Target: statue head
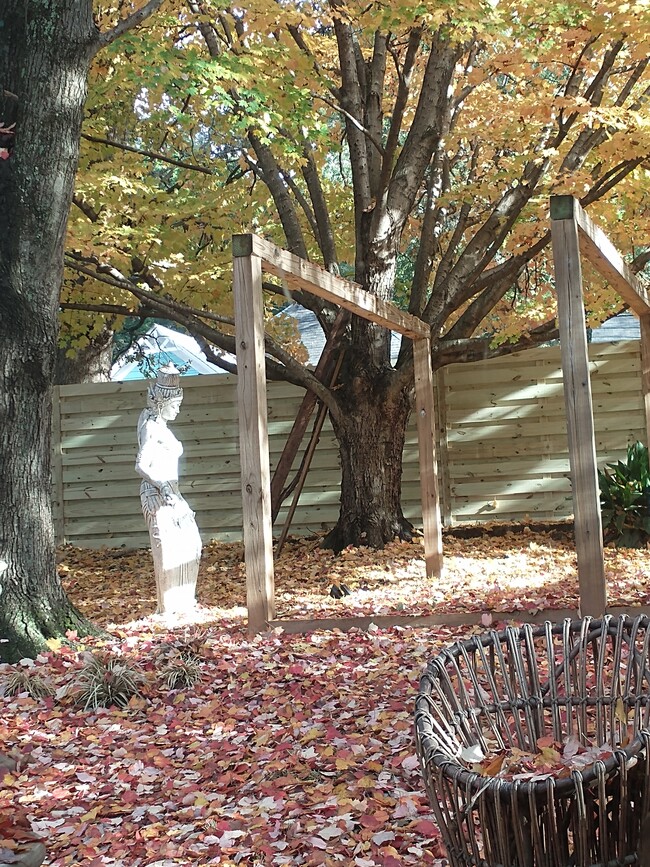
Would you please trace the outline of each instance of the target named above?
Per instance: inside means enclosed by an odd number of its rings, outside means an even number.
[[[183,396],[183,391],[180,385],[180,374],[178,369],[172,364],[167,364],[160,368],[157,373],[156,380],[150,384],[147,395],[149,407],[155,411],[157,415],[162,415],[164,409],[173,404],[179,404]]]

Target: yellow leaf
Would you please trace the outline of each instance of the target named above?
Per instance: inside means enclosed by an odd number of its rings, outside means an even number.
[[[628,712],[625,706],[623,699],[619,696],[616,702],[615,711],[615,716],[618,721],[626,725],[627,725],[628,716]]]
[[[95,819],[101,811],[101,807],[99,806],[93,808],[83,815],[81,817],[81,821],[91,821]]]
[[[46,640],[46,645],[51,651],[55,652],[61,649],[62,645],[62,640],[55,638],[51,638]]]
[[[355,781],[355,788],[374,789],[377,784],[376,780],[372,777],[368,776],[364,776]]]

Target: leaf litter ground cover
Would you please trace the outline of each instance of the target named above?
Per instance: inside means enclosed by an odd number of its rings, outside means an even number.
[[[278,617],[289,619],[382,614],[422,614],[465,611],[512,612],[571,607],[578,609],[578,588],[575,548],[570,534],[552,532],[534,533],[525,524],[497,536],[489,532],[471,539],[444,534],[444,575],[433,583],[426,579],[422,542],[393,543],[380,552],[358,547],[345,550],[338,556],[319,547],[319,539],[290,539],[275,563],[276,604]],[[155,609],[155,594],[149,550],[108,549],[99,552],[67,547],[60,551],[60,567],[67,589],[81,611],[97,623],[123,622],[147,616]],[[204,548],[199,575],[198,598],[202,605],[236,619],[245,615],[245,578],[242,544],[214,542]],[[650,603],[650,584],[647,580],[648,552],[644,549],[619,549],[605,548],[609,603],[615,605]],[[343,583],[353,591],[351,595],[335,600],[328,594],[333,583]]]
[[[75,636],[22,667],[43,680],[55,694],[34,699],[23,693],[0,696],[0,752],[17,758],[18,768],[0,774],[0,814],[44,836],[51,867],[71,864],[162,867],[174,865],[355,865],[359,867],[395,867],[446,863],[416,761],[413,734],[413,704],[419,678],[429,659],[445,646],[476,631],[470,628],[400,629],[286,635],[280,630],[250,639],[245,630],[242,546],[212,544],[205,549],[199,585],[200,608],[193,622],[173,624],[154,614],[155,596],[149,552],[61,550],[60,568],[72,599],[86,614],[112,632],[110,641],[79,641]],[[425,580],[421,544],[392,545],[383,552],[352,550],[337,558],[306,540],[293,542],[277,563],[278,603],[284,617],[473,609],[487,612],[575,604],[577,589],[573,547],[546,534],[446,540],[446,576],[432,588]],[[133,662],[143,675],[140,692],[125,706],[83,710],[73,699],[88,652],[100,650]],[[646,551],[607,551],[611,597],[622,604],[647,601]],[[159,663],[170,643],[200,635],[200,682],[185,689],[169,690]],[[348,584],[353,594],[336,601],[328,595],[333,581]],[[0,823],[0,852],[12,853],[10,831]],[[16,666],[0,671],[5,684]]]

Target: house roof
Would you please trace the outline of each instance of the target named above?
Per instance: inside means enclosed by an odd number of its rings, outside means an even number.
[[[298,304],[294,303],[283,309],[282,314],[290,316],[296,319],[302,342],[308,353],[307,365],[315,367],[319,360],[326,341],[324,333],[314,313]],[[391,357],[392,362],[396,362],[401,342],[401,334],[392,332]]]
[[[640,339],[640,326],[638,317],[632,312],[627,311],[613,317],[597,328],[591,330],[590,342],[610,342],[623,340]]]
[[[189,335],[178,332],[155,323],[147,333],[138,338],[134,349],[124,354],[112,367],[110,377],[112,381],[138,380],[146,378],[141,369],[139,359],[144,355],[148,366],[155,369],[170,362],[182,371],[182,375],[194,375],[208,373],[219,373],[224,371],[207,361],[197,341]]]
[[[155,324],[148,333],[138,338],[136,350],[123,356],[112,368],[110,377],[112,381],[136,380],[145,378],[137,360],[143,353],[149,365],[154,369],[166,363],[172,363],[182,371],[183,375],[194,375],[206,373],[224,373],[224,370],[208,362],[197,341],[189,335]],[[325,335],[315,315],[309,310],[294,302],[281,312],[296,319],[302,341],[308,353],[307,365],[316,367],[325,344]],[[607,342],[640,338],[639,320],[632,312],[626,312],[614,317],[590,332],[590,342]],[[391,348],[391,359],[395,363],[401,342],[401,335],[393,333]],[[229,361],[235,362],[234,356],[226,356]]]

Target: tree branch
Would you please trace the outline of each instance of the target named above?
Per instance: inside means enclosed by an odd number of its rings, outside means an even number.
[[[76,310],[99,313],[103,313],[128,317],[134,317],[143,315],[140,310],[135,311],[125,306],[120,305],[60,302],[59,307],[63,310]]]
[[[90,142],[117,148],[126,151],[134,153],[157,161],[161,161],[175,166],[181,168],[199,172],[208,175],[212,175],[215,173],[210,169],[205,167],[175,159],[156,152],[138,148],[130,145],[113,140],[82,133],[81,137]]]
[[[67,255],[66,265],[74,270],[114,287],[129,292],[139,300],[146,301],[154,316],[156,310],[161,318],[168,318],[182,325],[194,336],[203,338],[224,351],[236,355],[236,347],[234,335],[226,335],[201,320],[215,321],[234,327],[234,320],[191,307],[141,288],[124,277],[115,269],[110,269],[112,273],[98,272],[83,266]],[[333,393],[305,367],[296,360],[269,336],[265,334],[265,350],[271,357],[266,360],[269,378],[285,380],[294,384],[312,391],[333,411],[337,412],[337,404]],[[217,360],[219,356],[213,356],[215,365],[224,366]],[[233,371],[233,366],[229,365],[226,369]],[[84,309],[83,305],[75,309]]]
[[[383,156],[385,152],[383,145],[361,121],[347,110],[339,103],[337,103],[322,95],[317,93],[312,93],[312,98],[320,100],[337,112],[341,114],[360,132],[370,141],[378,153]]]
[[[398,74],[398,89],[391,118],[383,161],[380,188],[384,189],[390,177],[402,127],[404,114],[408,101],[413,71],[422,36],[421,28],[415,27],[410,32],[403,67],[399,69],[398,60],[395,53],[391,51]]]
[[[97,50],[106,47],[125,33],[138,26],[155,12],[162,4],[163,0],[149,0],[145,5],[130,15],[123,19],[111,30],[100,33],[97,44]]]
[[[66,265],[76,271],[106,284],[129,292],[139,299],[158,304],[164,304],[170,306],[186,315],[198,316],[225,325],[234,327],[235,323],[233,318],[198,309],[167,298],[163,299],[159,294],[143,289],[115,269],[94,262],[96,270],[85,266],[74,256],[66,253]]]
[[[73,195],[73,203],[92,223],[99,221],[99,213],[80,196]]]
[[[248,138],[257,158],[259,170],[264,181],[270,192],[279,215],[289,251],[306,260],[308,259],[307,249],[296,210],[287,189],[281,169],[270,147],[262,141],[251,128],[248,134]]]

